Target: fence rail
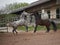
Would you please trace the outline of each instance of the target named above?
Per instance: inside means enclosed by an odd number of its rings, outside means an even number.
[[[18,18],[17,16],[8,17],[7,15],[7,17],[4,15],[0,15],[0,32],[2,29],[2,31],[6,30],[8,33],[8,28],[6,24],[11,21],[15,21],[19,19]]]

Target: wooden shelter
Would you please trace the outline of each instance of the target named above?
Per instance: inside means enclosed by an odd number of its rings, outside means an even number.
[[[32,13],[36,11],[40,12],[38,13],[43,13],[43,9],[45,14],[46,12],[49,16],[49,18],[54,19],[58,18],[59,20],[60,16],[60,0],[39,0],[37,1],[32,3],[28,6],[21,8],[11,12],[9,13],[16,14],[21,14],[24,10],[30,13]]]

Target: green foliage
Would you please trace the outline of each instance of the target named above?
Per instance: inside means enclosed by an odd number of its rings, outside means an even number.
[[[57,28],[60,29],[60,24],[59,25],[58,23]]]
[[[27,3],[14,3],[12,4],[6,5],[6,9],[11,10],[17,9],[23,7],[30,5]]]
[[[39,31],[40,30],[47,30],[45,26],[38,26],[37,30]],[[27,29],[23,26],[19,26],[18,29],[18,30],[22,30],[25,31]],[[34,30],[34,27],[28,27],[30,28],[27,30],[32,31]],[[57,27],[57,29],[60,29],[60,24],[58,24]],[[51,30],[53,30],[53,26],[51,24],[50,29]]]
[[[8,14],[10,15],[5,14],[1,14],[3,15],[0,15],[0,25],[5,24],[9,21],[11,21],[13,17],[14,17],[18,16],[14,14]]]
[[[46,27],[44,26],[38,26],[37,28],[38,32],[40,30],[46,30]],[[19,25],[18,30],[22,30],[25,31],[26,29],[24,26],[20,26]],[[34,26],[33,28],[32,26],[28,28],[29,32],[30,31],[34,30]]]

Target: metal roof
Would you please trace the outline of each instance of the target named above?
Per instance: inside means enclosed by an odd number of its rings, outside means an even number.
[[[24,10],[31,7],[44,3],[49,1],[51,0],[40,0],[32,3],[28,6],[22,7],[20,8],[9,12],[8,14],[16,14],[16,13]]]

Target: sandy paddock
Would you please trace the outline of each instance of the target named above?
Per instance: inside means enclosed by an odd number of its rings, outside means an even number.
[[[0,33],[0,45],[60,45],[60,30],[59,30],[56,32],[52,31],[52,29],[49,33],[45,33],[46,29],[44,32],[44,30],[42,31],[38,31],[35,33],[33,33],[33,31],[26,32],[20,31],[17,35],[13,35],[13,33]]]

